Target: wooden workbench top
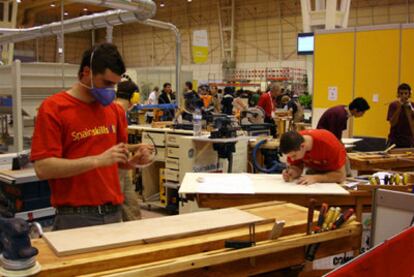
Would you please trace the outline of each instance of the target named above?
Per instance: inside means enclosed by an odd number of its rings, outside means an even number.
[[[247,238],[248,234],[248,227],[233,230],[217,232],[180,239],[175,239],[168,241],[104,250],[83,254],[79,254],[63,257],[58,257],[43,239],[33,240],[33,246],[39,249],[39,253],[38,260],[42,267],[42,271],[38,276],[70,276],[100,271],[123,267],[161,260],[170,258],[223,248],[224,240]],[[279,202],[272,202],[270,203],[263,203],[242,207],[240,209],[265,218],[274,218],[286,220],[284,234],[288,234],[300,232],[304,232],[306,223],[307,209],[296,205]],[[256,239],[261,240],[266,239],[273,225],[272,223],[256,226]],[[114,236],[118,235],[122,236],[122,234],[113,234]]]

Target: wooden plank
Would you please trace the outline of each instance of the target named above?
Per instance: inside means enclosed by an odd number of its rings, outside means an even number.
[[[32,245],[38,249],[40,254],[37,259],[42,266],[42,270],[38,277],[48,276],[46,277],[56,276],[63,277],[74,276],[136,265],[198,253],[202,251],[210,251],[223,248],[225,240],[244,240],[248,239],[248,229],[244,227],[235,229],[208,233],[190,237],[142,245],[134,245],[113,249],[101,250],[90,253],[75,254],[70,256],[58,257],[46,242],[41,239],[36,239],[32,241]],[[255,210],[255,213],[262,217],[270,219],[274,222],[275,218],[286,221],[282,236],[305,232],[307,212],[306,208],[291,204],[278,204],[268,203],[269,210]],[[256,240],[260,241],[268,239],[274,223],[262,224],[256,227]],[[259,209],[264,206],[260,204],[257,208]]]
[[[376,189],[382,189],[398,191],[407,192],[411,192],[413,188],[414,185],[413,184],[407,185],[379,185],[361,184],[357,184],[358,190],[363,190],[372,191]]]
[[[213,209],[232,207],[242,205],[248,205],[268,201],[284,201],[303,206],[307,206],[309,202],[309,197],[306,195],[291,195],[269,194],[243,195],[210,194],[199,194],[197,197],[197,202],[200,207],[207,208],[215,208]],[[365,205],[371,205],[371,191],[350,191],[350,195],[312,195],[312,198],[315,198],[319,204],[325,202],[331,205],[342,206],[354,206],[359,198],[363,201]]]
[[[153,242],[199,234],[220,230],[233,229],[245,225],[256,223],[264,223],[269,222],[268,220],[250,213],[233,208],[216,211],[210,211],[166,217],[104,225],[45,233],[44,238],[54,250],[58,256],[70,255],[123,246]]]
[[[307,207],[309,203],[309,196],[305,195],[294,195],[272,194],[264,194],[248,195],[242,194],[238,195],[220,194],[200,194],[195,196],[199,207],[208,208],[219,208],[232,207],[240,205],[250,205],[261,202],[278,200],[276,201],[284,201]],[[372,192],[368,190],[360,190],[356,191],[350,191],[350,195],[311,195],[317,202],[320,206],[324,201],[330,205],[339,206],[345,208],[353,207],[356,211],[357,215],[361,215],[363,211],[369,211],[372,203]],[[361,216],[357,217],[357,221],[361,220]]]
[[[126,277],[131,276],[163,276],[168,274],[206,267],[258,256],[274,253],[307,245],[352,236],[356,236],[362,233],[360,224],[351,224],[337,230],[311,235],[300,234],[283,237],[275,241],[263,241],[252,247],[237,250],[231,249],[223,249],[167,260],[126,268],[111,271],[88,275],[89,277],[96,276],[122,276]]]

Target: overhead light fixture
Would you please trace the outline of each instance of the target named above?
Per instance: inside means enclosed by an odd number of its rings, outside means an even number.
[[[85,12],[89,10],[87,8],[83,8],[83,12],[84,10]]]
[[[21,3],[21,0],[18,0],[15,2],[20,3]]]
[[[192,0],[187,0],[188,2],[192,2]]]
[[[161,9],[162,8],[166,6],[165,5],[162,1],[160,4]]]
[[[68,16],[69,15],[68,12],[64,12],[64,16]]]
[[[51,7],[56,7],[55,3],[51,3],[50,6]]]

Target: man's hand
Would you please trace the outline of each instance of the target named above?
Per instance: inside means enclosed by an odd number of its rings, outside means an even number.
[[[299,168],[291,166],[288,167],[288,168],[282,171],[282,174],[284,181],[289,182],[297,178],[301,175],[301,170]]]
[[[149,163],[152,161],[154,152],[155,151],[154,146],[147,144],[138,144],[136,149],[135,154],[132,158],[129,159],[128,163],[132,165],[144,165]]]
[[[402,107],[403,106],[409,105],[409,97],[405,95],[401,95],[399,98],[399,105],[400,103]]]
[[[110,166],[116,163],[127,163],[128,159],[128,156],[129,152],[126,145],[124,143],[120,143],[110,148],[101,154],[97,156],[95,156],[96,166],[97,167],[101,167]]]
[[[300,177],[298,181],[297,180],[297,184],[302,185],[309,185],[320,182],[317,175],[306,175],[301,177]]]
[[[128,150],[133,153],[136,152],[140,145],[141,144],[130,144],[132,145],[128,145]]]

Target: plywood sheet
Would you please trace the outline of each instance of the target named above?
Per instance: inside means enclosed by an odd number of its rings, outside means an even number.
[[[119,247],[183,237],[191,235],[201,234],[213,231],[232,229],[253,223],[264,223],[269,222],[269,220],[235,208],[224,209],[158,218],[135,221],[74,229],[45,233],[43,237],[55,252],[57,256],[63,256]]]
[[[239,174],[195,173],[186,173],[186,174],[180,187],[179,193],[184,194],[269,194],[303,194],[326,195],[346,195],[350,193],[337,183],[319,183],[311,185],[299,185],[293,182],[285,182],[280,174]]]

